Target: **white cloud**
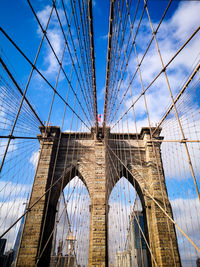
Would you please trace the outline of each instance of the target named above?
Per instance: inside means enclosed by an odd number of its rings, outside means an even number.
[[[199,248],[200,246],[199,236],[200,232],[200,218],[199,214],[200,206],[199,200],[197,198],[193,199],[187,199],[179,198],[177,199],[171,200],[171,203],[173,211],[174,219],[175,221],[182,229],[192,240]],[[198,256],[198,253],[188,240],[182,235],[178,229],[176,229],[176,231],[178,236],[179,250],[182,262],[183,267],[190,266],[194,266],[191,264],[194,264]]]
[[[63,54],[64,44],[64,39],[55,11],[53,11],[47,31],[47,36],[59,60],[61,60],[62,52]],[[47,75],[57,74],[59,66],[58,62],[52,50],[46,41],[46,51],[44,57],[43,72],[46,76]],[[51,7],[48,5],[42,10],[38,12],[37,13],[39,19],[44,29],[45,29],[51,11]],[[62,25],[65,26],[66,22],[66,21],[63,10],[59,9],[58,10],[59,17],[62,22]],[[41,37],[41,30],[38,25],[38,29],[37,32]]]
[[[184,2],[180,3],[172,18],[169,22],[169,26],[172,27],[175,36],[176,36],[182,41],[184,41],[197,27],[200,23],[199,11],[200,9],[200,3],[197,1],[187,1],[189,2]]]
[[[30,161],[29,159],[30,162],[35,168],[36,169],[38,163],[39,157],[39,151],[34,151],[31,156]]]
[[[17,152],[17,145],[14,140],[10,140],[12,141],[10,142],[6,157],[8,160],[8,157],[13,156],[13,154],[16,150]],[[7,146],[8,139],[1,139],[0,144],[0,159],[1,161],[3,157]]]
[[[13,223],[23,214],[25,209],[25,205],[22,205],[27,201],[26,199],[22,197],[19,197],[14,200],[11,200],[4,203],[0,202],[1,207],[2,206],[0,210],[0,223],[1,233],[2,233],[10,227],[12,223]],[[6,251],[13,248],[16,236],[17,235],[21,220],[3,237],[7,239],[6,250]]]
[[[165,65],[198,26],[200,22],[199,15],[199,9],[200,3],[192,2],[182,2],[169,20],[167,20],[162,23],[157,35],[158,42],[164,63]],[[200,58],[199,39],[200,33],[190,42],[170,65],[167,69],[167,73],[170,86],[174,96],[178,93],[181,87],[191,73],[191,70]],[[160,76],[148,90],[146,94],[147,106],[151,123],[155,124],[155,123],[159,122],[171,100],[169,89],[163,73]],[[161,63],[154,40],[140,67],[144,87],[145,89],[161,70],[162,68]],[[146,46],[152,35],[147,19],[144,19],[141,25],[141,29],[138,34],[136,41],[138,56],[141,59],[144,53]],[[146,118],[146,110],[143,97],[135,104],[136,119],[138,124],[145,123],[143,126],[148,126]],[[138,72],[132,85],[133,97],[133,102],[141,94],[142,90]],[[132,53],[128,66],[128,71],[131,77],[135,72],[137,64],[135,53]],[[122,108],[122,114],[132,104],[130,90],[129,91],[125,98],[124,105]],[[122,95],[121,92],[126,89],[129,83],[128,77],[126,77],[121,85],[120,90],[121,91],[118,95],[119,101]],[[132,114],[128,117],[134,119]],[[154,29],[156,27],[154,22]]]
[[[43,27],[44,28],[45,28],[49,18],[52,7],[51,8],[48,4],[44,9],[38,12],[37,11],[37,15]]]
[[[104,40],[108,40],[108,34],[100,36],[100,39]]]

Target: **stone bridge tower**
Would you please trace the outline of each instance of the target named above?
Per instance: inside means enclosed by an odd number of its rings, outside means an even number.
[[[49,127],[47,128],[41,128],[41,136],[46,138],[40,138],[40,156],[30,199],[29,208],[40,198],[41,198],[27,214],[24,225],[17,261],[17,266],[35,266],[36,261],[38,266],[48,266],[50,261],[50,255],[52,244],[52,232],[54,227],[57,202],[62,191],[71,179],[77,175],[83,181],[87,188],[91,199],[90,212],[90,229],[89,266],[108,266],[108,244],[107,240],[108,234],[108,199],[114,185],[123,175],[132,183],[140,197],[143,206],[145,222],[145,234],[150,246],[158,266],[180,266],[180,261],[175,230],[171,222],[169,222],[163,213],[146,192],[148,191],[159,203],[171,217],[172,215],[171,207],[168,199],[162,166],[160,151],[160,146],[156,144],[154,150],[152,142],[149,141],[150,137],[150,133],[149,128],[143,128],[140,134],[111,134],[108,127],[102,137],[98,139],[93,127],[90,133],[61,133],[59,127]],[[110,167],[113,163],[118,170],[113,167],[112,171],[115,177],[114,183],[110,183],[109,180],[111,170],[107,168],[107,164],[110,160]],[[148,258],[154,267],[154,262],[151,256]],[[122,145],[125,149],[119,150]],[[48,194],[44,193],[49,189]],[[156,135],[159,136],[159,130]],[[122,154],[118,151],[124,151]]]

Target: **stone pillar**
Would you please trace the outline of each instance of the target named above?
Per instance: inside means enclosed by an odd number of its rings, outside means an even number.
[[[16,266],[22,267],[29,266],[35,266],[37,259],[39,251],[38,250],[41,242],[40,254],[43,249],[44,245],[53,229],[55,219],[56,205],[58,203],[49,203],[48,210],[46,208],[47,204],[48,194],[46,194],[27,214],[26,219],[25,217],[24,227],[21,239],[19,252],[18,253],[17,262]],[[41,127],[42,137],[48,137],[44,140],[41,140],[40,151],[41,151],[37,169],[30,199],[29,206],[30,207],[42,196],[49,187],[51,183],[53,169],[57,147],[58,139],[60,132],[59,127],[49,127],[45,129]],[[37,266],[47,266],[50,259],[51,239],[44,252],[42,257]],[[46,209],[48,213],[44,224],[44,220]],[[42,234],[43,224],[44,226],[44,231],[43,236]]]
[[[181,266],[176,234],[175,229],[173,224],[167,217],[154,201],[146,193],[145,195],[146,213],[150,245],[154,256],[158,266]],[[147,183],[147,190],[151,195],[161,206],[166,211],[169,216],[173,218],[171,206],[168,198],[164,175],[160,151],[160,143],[155,143],[149,142],[150,136],[149,129],[146,131],[144,131],[144,135],[146,156],[147,168],[148,170],[146,179]],[[154,262],[151,258],[152,266],[155,266]],[[158,138],[159,133],[158,131],[157,136]]]
[[[93,184],[90,190],[91,197],[90,216],[90,235],[89,258],[89,267],[94,266],[98,267],[108,266],[107,261],[108,263],[107,252],[107,215],[106,191],[105,160],[105,150],[103,142],[95,140],[94,165],[94,169]]]

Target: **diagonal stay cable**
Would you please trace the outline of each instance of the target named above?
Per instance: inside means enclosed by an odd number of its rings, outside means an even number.
[[[166,69],[178,55],[190,41],[197,33],[200,29],[200,25],[193,33],[180,48],[168,62],[161,70],[156,76],[144,90],[137,98],[134,102],[123,114],[119,119],[112,127],[113,129],[114,127],[115,126],[116,126],[118,122],[122,120],[123,118],[131,109],[138,101],[146,92],[158,78]]]
[[[75,93],[75,92],[66,74],[66,73],[63,68],[62,64],[58,58],[58,57],[52,45],[47,36],[47,33],[43,28],[36,13],[31,4],[29,0],[27,0],[28,3],[38,23],[48,43],[58,63],[61,68],[62,71],[65,76],[65,77],[70,85],[71,88],[78,101],[80,106],[82,107],[82,103],[81,105],[80,101]],[[76,76],[77,74],[77,73],[73,59],[71,53],[69,53],[70,55],[72,62],[72,64],[75,70]],[[90,125],[90,120],[88,118],[86,113],[83,108],[83,111]],[[70,52],[69,46],[66,40],[65,38],[65,40],[66,44],[68,48],[68,51]],[[55,1],[53,1],[53,7],[56,11],[55,6]],[[79,83],[80,85],[80,82],[78,78]],[[63,30],[62,27],[61,29]]]
[[[84,94],[79,78],[79,76],[75,67],[75,64],[73,58],[72,60],[72,55],[69,46],[61,21],[60,17],[57,9],[55,4],[54,7],[60,27],[68,49],[72,63],[73,66],[79,83],[81,89],[82,95],[83,93],[84,100],[87,106],[87,109],[91,117],[91,115],[92,115],[89,109],[90,106],[89,105],[87,97],[88,98],[87,92],[84,81],[81,71],[81,67],[78,59],[74,42],[70,28],[70,27],[66,12],[64,12],[65,14],[66,19],[68,26],[69,32],[71,39],[73,48],[75,52],[76,61],[78,65],[79,71],[81,78],[84,90]],[[82,60],[82,55],[81,58]],[[91,103],[89,104],[92,105]]]
[[[74,42],[71,31],[68,20],[66,17],[67,20],[69,32],[71,39],[73,48],[75,52],[74,54],[75,54],[76,61],[79,69],[79,73],[78,75],[77,70],[75,67],[74,59],[72,58],[72,54],[70,50],[68,42],[63,28],[59,14],[55,4],[54,3],[54,7],[59,24],[67,47],[72,63],[74,69],[77,77],[78,82],[80,86],[81,91],[83,95],[85,103],[86,103],[87,109],[89,113],[90,117],[91,115],[90,113],[88,101],[86,93],[87,92],[84,81],[81,71],[81,67],[79,63]],[[79,74],[80,74],[83,86],[82,88],[79,77]],[[62,70],[66,78],[67,78],[63,68],[62,69]],[[84,92],[83,94],[83,89],[84,88]],[[82,60],[82,55],[81,58]]]
[[[165,114],[156,127],[152,134],[153,135],[161,125],[170,112],[173,108],[176,103],[179,99],[188,86],[195,76],[200,69],[200,63],[199,63],[188,79],[186,83],[185,83],[183,87],[174,100],[174,104],[172,103],[170,107],[168,109]]]
[[[10,71],[1,57],[0,55],[0,63],[1,63],[3,67],[6,71],[13,82],[14,84],[17,88],[21,95],[23,96],[23,92],[19,85],[18,84],[14,77],[11,73]],[[44,126],[43,122],[42,121],[39,117],[38,115],[30,103],[26,96],[24,96],[24,98],[26,102],[34,114],[35,116],[42,126]]]
[[[126,69],[128,65],[128,62],[130,58],[132,50],[134,46],[135,41],[139,32],[140,27],[141,25],[145,10],[145,6],[144,6],[141,14],[140,19],[138,23],[136,31],[133,42],[132,42],[128,57],[128,59],[126,61],[125,67],[123,71],[124,60],[125,62],[125,55],[124,58],[121,65],[120,64],[120,69],[121,79],[118,78],[117,82],[117,86],[114,91],[114,87],[112,89],[113,93],[114,92],[114,96],[112,98],[111,106],[109,110],[111,111],[115,108],[114,107],[120,88],[121,84],[124,78],[125,72],[126,74]],[[135,21],[135,16],[131,27],[131,29],[132,29],[134,25]],[[128,41],[126,51],[128,48],[129,43]],[[129,40],[130,40],[131,32],[130,32],[129,36]],[[119,61],[121,57],[121,52],[120,54]],[[119,83],[119,87],[118,85]]]
[[[44,33],[43,35],[38,48],[34,61],[34,63],[31,63],[32,68],[28,78],[24,92],[19,106],[12,128],[10,132],[10,135],[12,135],[14,131],[20,114],[24,101],[29,85],[33,74],[34,69],[36,68],[35,66],[44,40]],[[11,139],[8,139],[7,144],[3,157],[0,168],[0,172],[1,171],[4,165],[4,164],[9,147]],[[4,34],[6,38],[8,38],[9,41],[12,41],[11,43],[14,44],[14,43],[8,35],[6,34],[4,30],[0,27],[0,31]],[[50,20],[53,10],[53,8],[51,8],[51,11],[46,25],[45,30],[47,29],[49,24]],[[16,44],[15,47],[17,48]]]
[[[24,216],[25,215],[32,210],[32,209],[46,194],[61,180],[65,174],[64,172],[63,174],[46,190],[30,207],[29,207],[14,223],[5,231],[0,235],[0,239],[1,238],[13,228]],[[75,167],[73,166],[72,166],[67,169],[68,173],[69,172]]]
[[[139,65],[140,67],[148,51],[149,50],[154,39],[153,35],[151,39],[152,40],[150,40],[146,49],[139,63],[139,64],[136,69],[134,74],[133,75],[125,92],[123,95],[122,99],[121,99],[118,108],[117,106],[117,110],[119,110],[119,106],[121,106],[121,105],[124,100],[124,99],[128,92],[131,85],[132,84],[135,77],[139,69]],[[172,0],[170,0],[162,16],[162,17],[159,22],[155,31],[155,33],[156,35],[164,19],[169,8],[171,4]],[[128,63],[130,55],[131,50],[132,52],[133,45],[130,50],[129,55],[126,61],[128,65]],[[117,111],[116,111],[111,120],[111,122],[112,122],[115,116]],[[131,37],[132,33],[132,28],[134,27],[131,27],[131,32],[129,37]],[[125,70],[122,76],[123,77],[125,73]],[[121,86],[121,82],[120,81],[119,87]],[[134,39],[133,37],[134,41],[135,41],[135,36]],[[130,20],[130,16],[129,14],[129,18]],[[126,49],[125,54],[127,50],[128,49]],[[128,48],[128,43],[127,46]],[[129,41],[128,42],[129,44]]]
[[[74,14],[73,19],[74,17],[74,23],[77,36],[79,47],[80,51],[84,51],[86,59],[88,72],[90,77],[89,76],[90,81],[92,81],[91,66],[91,60],[88,59],[91,58],[89,46],[87,41],[87,44],[84,37],[84,28],[81,23],[83,33],[83,42],[84,44],[82,46],[81,29],[81,28],[78,22],[78,14],[76,9],[75,2],[74,1],[70,1],[73,14]],[[94,115],[94,103],[89,103],[91,104],[91,108]],[[65,10],[66,21],[67,19],[67,15]],[[89,93],[91,97],[91,90],[89,90]],[[91,86],[89,86],[88,89],[91,89]],[[81,15],[81,10],[80,12],[80,17]],[[72,39],[72,44],[73,42],[73,37]],[[63,8],[64,8],[64,4],[63,4]],[[87,19],[88,21],[88,17],[87,15]],[[87,27],[89,28],[88,24]],[[62,2],[63,3],[63,0]],[[80,5],[79,6],[80,8]],[[85,64],[85,61],[84,62]]]
[[[50,87],[58,96],[69,108],[76,116],[86,127],[86,128],[90,130],[90,128],[80,117],[75,111],[73,111],[72,107],[67,103],[66,102],[64,98],[56,91],[52,85],[39,70],[31,61],[23,52],[17,45],[8,35],[2,28],[1,26],[0,29],[0,30],[5,36],[14,46],[26,60],[37,72]],[[77,98],[77,95],[74,96]]]
[[[178,229],[188,240],[194,247],[196,250],[200,252],[200,249],[191,239],[182,229],[171,217],[161,206],[155,198],[149,193],[147,189],[144,188],[144,190],[147,194],[155,203],[161,210],[171,221]],[[124,163],[117,155],[112,149],[107,142],[107,146],[112,153],[120,162],[129,173],[133,176],[132,172],[130,171]],[[138,183],[140,182],[135,178]]]

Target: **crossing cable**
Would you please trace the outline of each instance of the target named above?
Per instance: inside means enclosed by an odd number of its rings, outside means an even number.
[[[13,76],[9,70],[5,63],[1,57],[0,55],[0,62],[5,70],[8,74],[11,79],[18,90],[23,97],[23,92],[22,90]],[[24,96],[24,99],[37,119],[42,126],[44,126],[43,122],[41,120],[36,112],[30,103],[26,96]]]
[[[35,68],[36,63],[41,49],[44,38],[44,32],[43,35],[37,51],[36,57],[35,58],[34,63],[31,63],[32,68],[26,85],[21,101],[17,114],[10,133],[10,136],[12,136],[18,119],[26,94],[27,90],[28,90],[28,86],[29,86],[32,75]],[[11,139],[8,139],[7,145],[4,154],[1,164],[0,169],[0,173],[1,171],[7,154]],[[14,42],[11,39],[0,26],[1,33],[2,32],[15,47],[18,48]],[[53,10],[53,8],[52,7],[50,14],[45,30],[46,30],[49,24],[50,20]],[[23,53],[21,54],[25,56],[26,60],[27,58]],[[30,62],[29,59],[28,62]],[[22,50],[17,50],[20,51]]]
[[[171,217],[161,206],[156,200],[148,191],[148,190],[144,188],[145,193],[151,198],[154,202],[161,210],[169,219],[178,229],[188,240],[199,253],[200,251],[200,249],[190,238],[182,229]],[[108,143],[107,146],[108,148],[112,153],[120,162],[124,167],[125,168],[126,168],[129,173],[134,177],[132,173],[123,162],[112,149],[109,145]],[[140,183],[136,177],[135,180],[137,181],[140,185]]]
[[[71,83],[69,83],[69,80],[63,67],[62,64],[59,59],[51,43],[48,38],[46,30],[44,30],[37,15],[34,10],[32,4],[31,6],[30,0],[27,0],[28,3],[38,23],[38,24],[42,31],[44,35],[44,36],[48,43],[59,65],[60,67],[61,65],[61,69],[65,77],[68,82],[70,85],[71,89],[76,97],[77,97],[77,101],[78,101],[80,106],[82,107],[82,105],[79,100],[77,96],[74,91],[73,87],[72,87]],[[69,46],[65,36],[64,31],[61,24],[55,4],[54,0],[53,2],[53,6],[52,7],[56,12],[61,29],[64,36],[66,45],[68,49],[69,54],[72,62],[72,64],[74,68],[78,81],[80,85],[81,91],[82,89],[82,87],[79,80],[77,71],[75,67],[75,64],[72,57],[71,52],[69,48]],[[83,111],[90,125],[90,122],[85,111],[84,112],[84,108]],[[85,99],[86,103],[88,102]],[[53,89],[54,91],[56,90],[54,89]],[[76,53],[75,54],[76,56]],[[78,61],[77,62],[78,64]]]
[[[69,104],[70,103],[66,103],[63,97],[56,91],[55,90],[54,88],[51,84],[39,70],[30,60],[22,51],[15,43],[7,34],[0,26],[0,30],[5,36],[15,47],[26,60],[32,67],[32,68],[36,70],[36,71],[50,87],[53,91],[55,91],[56,94],[62,101],[62,102],[66,104],[69,108],[76,116],[85,126],[86,128],[90,130],[90,128],[78,115],[72,108]],[[77,98],[76,94],[75,97]],[[82,106],[81,107],[83,110]],[[71,88],[71,85],[70,86]]]
[[[109,161],[111,162],[113,167],[112,168],[109,164],[110,172],[111,176],[114,181],[113,174],[114,176],[112,169],[113,168],[118,176],[119,180],[121,178],[119,174],[118,175],[119,169],[118,167],[117,169],[115,162],[114,162],[112,157],[110,153],[110,151],[114,153],[114,154],[118,159],[118,157],[115,153],[110,147],[108,143],[108,142],[109,138],[106,143],[106,147],[108,148],[107,152],[109,157]],[[153,261],[156,267],[157,266],[158,266],[156,262],[155,258],[153,254],[153,252],[150,246],[147,241],[146,236],[145,238],[145,242],[147,246],[152,257]],[[137,221],[138,226],[140,227],[139,223]],[[120,162],[119,159],[118,162]],[[132,173],[131,175],[133,176]],[[143,231],[142,232],[144,235]],[[117,139],[116,140],[117,142]]]
[[[111,128],[112,130],[118,122],[119,123],[124,117],[138,101],[147,91],[158,78],[166,69],[178,55],[197,33],[200,29],[200,25],[186,41],[181,47],[168,62],[156,76],[144,90],[144,94],[143,92],[138,96],[134,102],[123,114],[118,120]]]
[[[152,31],[153,36],[156,44],[157,49],[160,59],[165,77],[166,81],[169,91],[170,95],[173,105],[177,120],[183,140],[186,139],[185,136],[183,128],[180,120],[174,99],[171,89],[170,85],[166,71],[166,68],[164,68],[164,64],[161,53],[159,47],[157,39],[154,31],[152,22],[149,14],[148,7],[146,3],[146,0],[144,0],[145,6],[146,6],[146,10],[150,24]],[[198,187],[194,170],[191,160],[191,158],[187,143],[184,143],[185,148],[187,156],[190,169],[192,175],[196,190],[199,201],[200,201],[200,193]]]
[[[9,131],[6,127],[11,126],[18,108],[17,106],[20,104],[20,99],[19,94],[15,93],[13,87],[7,83],[3,77],[1,77],[0,80],[1,89],[0,100],[1,105],[0,109],[3,114],[3,118],[0,123],[2,125],[1,130],[2,131],[8,132]],[[29,116],[30,127],[34,128],[31,126],[37,127],[38,130],[38,121],[31,110],[28,105],[23,105],[22,111],[20,115],[20,119],[18,122],[16,130],[15,128],[15,133],[17,133],[18,132],[17,127],[18,129],[20,124],[23,129],[25,127],[24,123],[27,119],[27,116]]]
[[[140,65],[141,67],[143,60],[144,60],[147,53],[150,48],[152,43],[154,39],[153,35],[151,39],[152,40],[150,40],[144,53],[140,61],[139,66],[137,66],[135,71],[133,75],[125,92],[123,95],[122,99],[121,99],[118,107],[116,107],[116,109],[115,113],[112,117],[110,121],[111,124],[113,121],[118,110],[125,98],[130,88],[130,87],[134,80],[138,71]],[[156,28],[155,33],[157,33],[164,19],[171,4],[172,0],[170,0],[159,22]],[[128,66],[128,61],[129,63],[131,53],[135,43],[137,35],[135,33],[133,40],[129,54],[126,60],[126,66]],[[130,27],[131,31],[130,32],[129,39],[127,43],[127,47],[125,51],[126,54],[129,43],[130,39],[132,35],[133,25],[135,24],[131,23],[133,24]],[[122,81],[125,74],[126,69],[125,67],[123,74],[122,73],[122,78],[119,84],[118,89],[119,90],[121,86]],[[136,13],[133,21],[134,23],[136,15]],[[138,32],[139,31],[139,27],[137,27]],[[129,17],[130,19],[130,14]],[[138,6],[137,7],[138,9]]]
[[[159,164],[158,159],[156,155],[156,148],[154,143],[152,143],[153,151],[153,156],[156,161],[156,166],[159,179],[159,182],[161,190],[162,197],[164,205],[165,211],[167,210],[167,206],[166,201],[164,194],[164,190],[162,181],[159,169]],[[152,140],[151,125],[150,120],[148,107],[147,104],[146,96],[147,95],[143,94],[144,100],[144,104],[146,112],[148,123],[150,130],[150,134]],[[167,225],[169,233],[171,248],[172,253],[174,262],[175,265],[176,263],[174,252],[173,244],[171,236],[171,230],[169,225],[169,221],[167,219]],[[140,65],[138,65],[138,69],[139,73],[140,80],[142,92],[144,92],[144,87],[142,75],[140,67]],[[137,63],[138,64],[139,64],[138,54],[137,51],[136,46],[134,43],[134,47]]]
[[[54,92],[55,92],[55,91],[54,90]],[[74,113],[73,112],[73,114],[74,114]]]
[[[134,42],[132,42],[130,51],[129,51],[128,60],[126,63],[125,68],[122,74],[123,67],[125,59],[125,55],[120,68],[120,74],[122,73],[121,77],[121,79],[118,78],[117,82],[117,86],[120,80],[120,82],[119,87],[118,85],[114,91],[114,87],[112,88],[111,92],[112,92],[114,92],[113,98],[111,93],[111,96],[113,99],[110,99],[111,104],[109,105],[113,105],[109,108],[108,112],[110,112],[113,110],[119,89],[124,78],[126,67],[127,69],[129,59],[130,59],[131,54],[133,47]],[[143,8],[138,24],[136,30],[134,41],[135,41],[140,27],[145,10],[145,8]],[[136,17],[138,10],[140,0],[138,0],[137,6],[134,17],[131,27],[132,30],[133,28],[135,23]],[[129,44],[131,36],[131,34],[130,32],[126,47],[125,51],[127,51],[128,49]],[[116,71],[114,71],[114,79],[116,75]],[[119,60],[120,60],[121,54],[120,52]],[[120,46],[119,49],[121,50]],[[116,64],[117,66],[119,65],[117,64]],[[114,84],[112,85],[114,86]]]
[[[120,86],[118,86],[119,83],[122,84],[124,77],[125,71],[128,65],[128,64],[126,61],[125,68],[123,74],[122,73],[123,67],[125,60],[125,56],[123,57],[123,61],[121,58],[122,54],[121,52],[123,45],[124,40],[125,42],[125,38],[124,36],[126,31],[128,19],[129,15],[128,17],[129,12],[130,14],[131,0],[130,3],[127,7],[125,23],[124,29],[121,24],[120,22],[119,27],[118,33],[119,35],[120,25],[123,30],[122,33],[122,43],[121,45],[117,43],[118,47],[118,49],[117,51],[119,55],[118,58],[118,60],[115,65],[114,63],[115,68],[113,71],[114,75],[113,79],[113,83],[112,87],[111,85],[109,86],[113,88],[111,90],[110,106],[108,112],[112,112],[112,111],[115,107],[115,103],[118,95]],[[136,39],[141,24],[145,9],[143,7],[142,13],[139,20],[135,36]],[[138,2],[133,21],[131,26],[131,30],[133,28],[138,10],[140,0],[138,0]],[[129,34],[129,36],[126,47],[126,51],[128,50],[131,34]],[[129,56],[128,58],[130,59],[131,52],[133,47],[133,43],[132,42],[131,48],[129,52]],[[120,69],[120,73],[117,71],[116,70],[118,69],[118,65]],[[117,78],[116,89],[115,86],[115,81]],[[118,73],[118,77],[116,78],[117,73]],[[110,113],[106,116],[109,117]],[[120,14],[120,17],[122,17],[122,14]]]
[[[159,23],[155,32],[155,34],[156,34],[166,14],[167,10],[168,10],[171,3],[171,1],[169,1],[168,5]],[[154,38],[155,37],[152,37],[150,42],[146,50],[144,55],[141,60],[140,63],[141,64],[150,46],[150,45],[152,42]],[[133,80],[136,74],[136,73],[135,73],[132,79],[131,84]],[[126,92],[127,93],[130,86],[131,85],[129,85]],[[122,100],[123,100],[126,94],[124,95]],[[137,67],[136,71],[137,73],[138,68]],[[122,102],[121,100],[120,104],[120,106]],[[171,63],[170,61],[168,64]],[[173,58],[172,59],[173,61]],[[116,112],[115,113],[116,115]]]
[[[44,232],[45,222],[47,217],[47,213],[48,207],[45,212],[44,222],[43,225],[40,241],[38,252],[37,263],[42,255],[40,251],[41,249],[42,243],[42,239]],[[56,170],[56,166],[59,149],[61,140],[61,135],[62,133],[60,131],[59,141],[56,152],[56,157],[54,163],[52,175],[51,180],[51,185],[53,182],[53,178]],[[63,173],[66,173],[67,163],[69,152],[68,148],[69,149],[70,140],[71,135],[70,134],[68,140],[67,144],[67,148],[66,150],[65,157],[64,168]],[[60,196],[63,187],[64,179],[64,175],[61,181],[60,192]],[[48,201],[47,208],[50,200],[51,192],[50,190],[48,197]],[[76,151],[73,148],[72,158],[72,162],[73,162],[74,155],[74,151]],[[64,112],[62,124],[61,131],[64,123],[64,118],[65,112]],[[73,119],[73,115],[72,113],[71,124],[71,129],[72,127]],[[76,98],[74,98],[74,105],[75,107]],[[80,111],[80,105],[79,108],[78,115]],[[75,149],[75,141],[74,143],[74,147]],[[76,85],[76,89],[77,91],[77,87]],[[78,81],[77,84],[78,86]],[[72,169],[70,172],[71,173]],[[83,113],[82,114],[83,116]],[[51,189],[51,186],[50,187]]]
[[[66,45],[67,45],[68,51],[70,55],[74,69],[79,83],[82,93],[83,91],[82,87],[80,83],[79,76],[80,74],[82,82],[84,88],[84,92],[83,94],[85,103],[86,103],[88,111],[89,111],[90,117],[91,115],[89,108],[89,105],[87,101],[86,94],[87,91],[85,86],[83,77],[81,71],[81,67],[79,63],[77,55],[76,50],[73,39],[71,32],[71,30],[69,26],[69,31],[72,43],[72,45],[74,49],[75,53],[75,57],[78,65],[79,70],[79,74],[78,74],[76,69],[75,66],[74,59],[73,61],[72,57],[67,39],[65,35],[63,27],[59,16],[58,11],[55,4],[54,8],[56,12],[57,17],[59,22],[60,27],[64,37]],[[88,87],[89,89],[89,84]],[[82,60],[82,57],[81,58]]]
[[[87,44],[84,37],[84,29],[83,24],[81,19],[81,23],[83,34],[83,41],[84,45],[82,45],[81,37],[80,32],[81,28],[78,24],[78,17],[76,8],[75,3],[75,2],[70,0],[71,3],[72,13],[74,13],[74,15],[73,17],[76,31],[80,50],[85,52],[87,65],[88,69],[88,73],[90,77],[89,77],[91,84],[91,86],[88,86],[89,95],[89,99],[91,98],[92,100],[92,96],[93,94],[89,91],[91,90],[90,87],[92,88],[92,76],[91,72],[92,72],[90,64],[91,63],[91,59],[90,61],[89,58],[92,59],[92,57],[90,53],[90,42],[89,45],[87,41]],[[91,109],[93,112],[94,114],[94,103],[91,103]],[[80,16],[82,19],[82,13],[80,10]],[[89,30],[89,25],[88,23],[87,27],[85,26]],[[87,21],[89,19],[88,15],[87,17]],[[79,8],[80,6],[80,0],[79,2]],[[87,36],[89,33],[85,35]],[[72,41],[73,43],[73,39],[72,37]],[[87,8],[86,11],[88,10]],[[65,14],[66,16],[66,11]],[[89,56],[88,54],[89,52]],[[87,76],[88,78],[88,75]]]
[[[178,94],[174,100],[174,104],[178,103],[177,102],[180,98],[189,85],[192,81],[195,76],[198,72],[200,68],[200,63],[199,63],[194,70],[183,87]],[[156,127],[152,134],[153,136],[156,131],[161,125],[168,115],[173,108],[173,102],[170,107],[168,109],[165,114]],[[183,140],[183,142],[187,142],[190,141],[190,142],[193,140],[189,140],[185,139],[187,140]],[[193,141],[199,142],[199,140],[195,140]],[[162,140],[165,141],[167,140]]]

